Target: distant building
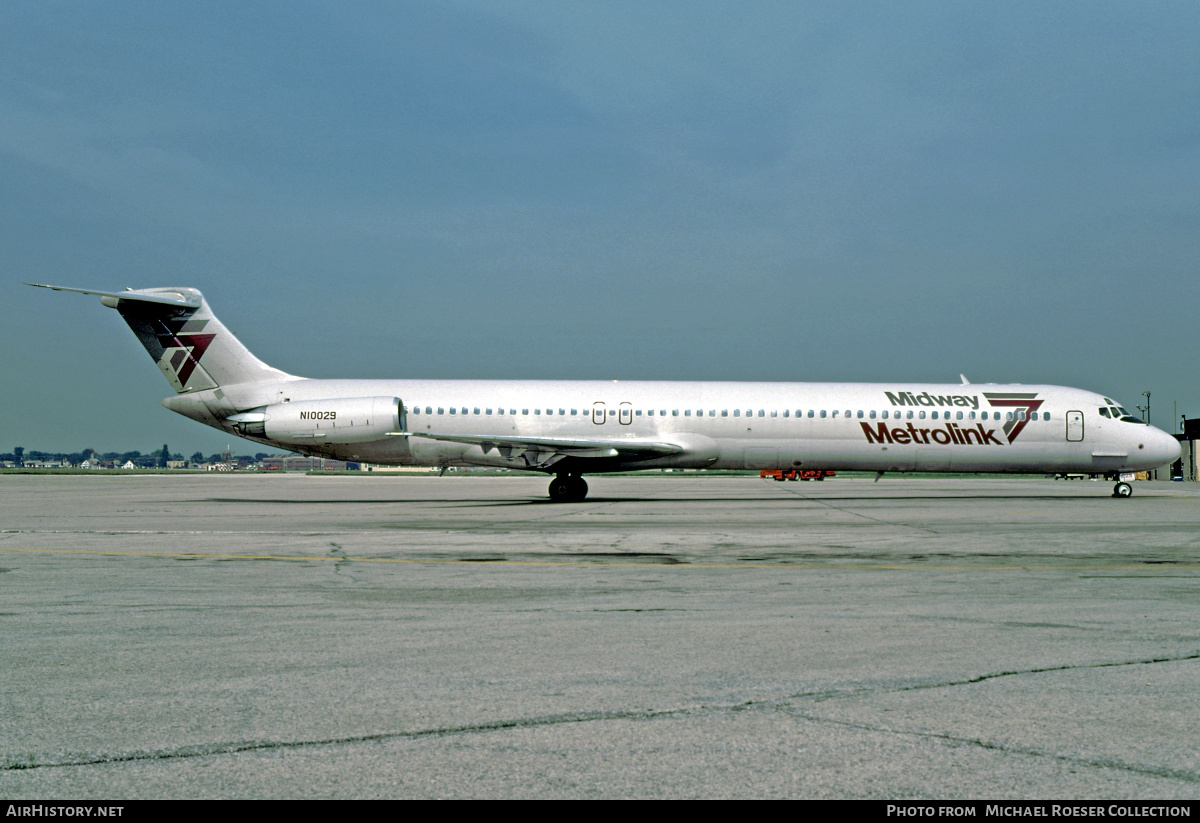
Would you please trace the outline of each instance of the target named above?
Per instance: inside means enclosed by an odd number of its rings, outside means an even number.
[[[1200,437],[1200,418],[1190,419],[1184,418],[1183,423],[1183,433],[1175,436],[1181,441],[1181,459],[1172,464],[1169,471],[1160,469],[1160,477],[1167,475],[1173,478],[1178,477],[1185,481],[1190,481],[1194,482],[1200,480]]]

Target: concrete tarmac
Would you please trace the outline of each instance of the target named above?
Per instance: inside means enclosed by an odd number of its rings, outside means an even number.
[[[1131,500],[1112,499],[1111,483],[1014,478],[836,478],[820,483],[695,476],[590,477],[591,496],[581,504],[550,504],[542,477],[80,476],[0,475],[0,798],[766,797],[916,799],[1195,799],[1200,786],[1200,484],[1137,483]]]

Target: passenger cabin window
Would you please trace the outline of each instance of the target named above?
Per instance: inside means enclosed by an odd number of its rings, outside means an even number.
[[[820,413],[820,417],[822,418],[826,418],[826,410],[821,410]]]

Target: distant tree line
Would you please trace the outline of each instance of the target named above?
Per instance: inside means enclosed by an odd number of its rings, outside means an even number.
[[[161,449],[145,454],[139,451],[101,453],[90,448],[75,452],[52,452],[36,450],[28,450],[23,447],[15,447],[11,453],[0,453],[0,462],[10,462],[19,467],[27,463],[66,462],[73,466],[78,466],[84,462],[98,460],[103,463],[119,466],[131,463],[138,468],[166,468],[169,462],[182,462],[186,459],[181,454],[170,452],[165,443]],[[198,451],[185,460],[191,465],[224,462],[225,458],[220,452],[207,456]],[[248,463],[259,462],[270,455],[266,452],[253,455],[236,455],[231,459],[236,463]]]

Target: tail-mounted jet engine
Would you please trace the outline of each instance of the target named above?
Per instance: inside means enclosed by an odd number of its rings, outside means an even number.
[[[234,423],[239,434],[299,445],[317,443],[346,444],[373,441],[405,431],[405,415],[401,399],[394,397],[365,397],[279,403],[246,411],[229,417],[226,421]]]

